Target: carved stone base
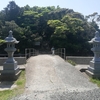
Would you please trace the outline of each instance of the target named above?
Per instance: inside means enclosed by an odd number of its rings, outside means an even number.
[[[100,62],[98,62],[90,61],[90,66],[89,66],[87,71],[86,69],[86,74],[93,78],[97,78],[100,79]]]
[[[4,73],[6,74],[2,73],[4,74],[1,73],[0,77],[0,81],[13,81],[17,80],[21,72],[22,71],[19,71],[15,74],[14,74]]]
[[[96,74],[95,72],[95,74],[88,70],[86,70],[86,74],[90,77],[100,79],[100,74]]]
[[[4,63],[3,68],[2,72],[1,70],[0,80],[3,81],[13,81],[17,79],[20,74],[21,71],[19,69],[17,65],[17,62],[13,63]]]

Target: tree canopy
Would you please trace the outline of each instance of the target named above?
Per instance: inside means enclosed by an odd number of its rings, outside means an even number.
[[[40,47],[39,45],[38,49],[43,49],[43,45],[45,49],[47,45],[49,49],[53,46],[56,48],[61,48],[65,47],[67,55],[91,55],[90,46],[91,45],[87,42],[94,36],[94,33],[96,30],[100,32],[100,30],[98,24],[100,21],[100,15],[96,12],[92,14],[85,16],[78,12],[75,12],[73,9],[61,8],[58,6],[57,7],[53,6],[41,7],[35,6],[31,7],[28,5],[27,5],[23,7],[19,7],[15,2],[16,1],[10,1],[8,5],[1,11],[0,12],[0,44],[3,44],[4,42],[4,38],[9,35],[8,34],[9,30],[12,30],[14,34],[13,34],[16,39],[20,41],[21,42],[17,45],[17,49],[20,49],[20,53],[24,53],[25,48],[37,48],[36,43],[36,42],[40,42]],[[1,45],[1,53],[4,52],[4,47],[5,46]]]

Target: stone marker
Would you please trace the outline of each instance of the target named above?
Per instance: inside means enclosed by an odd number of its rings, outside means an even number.
[[[21,71],[20,71],[18,66],[17,65],[17,61],[15,61],[15,59],[13,57],[14,52],[16,51],[15,44],[19,43],[19,41],[18,41],[14,38],[12,34],[14,32],[10,31],[9,32],[8,38],[7,36],[5,39],[6,44],[7,42],[7,48],[5,48],[5,50],[8,54],[8,58],[4,64],[3,65],[3,70],[1,71],[0,80],[10,81],[11,80],[16,80],[18,77]]]
[[[90,61],[90,66],[89,66],[87,71],[86,72],[88,75],[94,78],[100,78],[100,35],[98,31],[95,32],[95,37],[90,41],[88,42],[93,44],[93,48],[90,49],[93,51],[94,55],[93,59]]]

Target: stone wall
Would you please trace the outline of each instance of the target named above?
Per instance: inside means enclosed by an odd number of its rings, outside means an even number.
[[[14,57],[15,59],[18,63],[18,65],[26,64],[26,57]],[[7,57],[0,57],[0,66],[2,66],[5,61],[6,61]]]
[[[74,56],[68,56],[67,55],[66,60],[71,60],[75,62],[77,64],[85,64],[89,65],[91,60],[94,58],[92,57],[86,57]]]
[[[92,61],[93,57],[87,57],[73,56],[68,56],[67,55],[66,60],[71,60],[75,62],[77,64],[88,64],[89,66],[91,59]],[[26,64],[26,57],[14,57],[15,59],[18,63],[18,65]],[[7,57],[0,57],[0,66],[2,66],[5,61],[6,61]]]

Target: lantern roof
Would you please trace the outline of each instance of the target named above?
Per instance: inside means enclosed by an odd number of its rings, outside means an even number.
[[[18,41],[14,38],[12,34],[13,33],[10,29],[8,37],[5,38],[5,41],[9,43],[19,43],[19,41]]]
[[[98,42],[100,42],[100,35],[98,31],[95,32],[95,36],[92,40],[91,38],[91,42],[90,40],[89,43]]]

